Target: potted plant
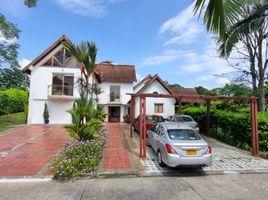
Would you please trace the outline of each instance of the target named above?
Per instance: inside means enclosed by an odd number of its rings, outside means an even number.
[[[43,114],[44,122],[46,124],[50,123],[49,122],[49,113],[47,105],[47,103],[45,103]]]

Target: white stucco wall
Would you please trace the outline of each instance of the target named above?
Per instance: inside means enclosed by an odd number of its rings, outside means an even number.
[[[128,103],[131,97],[129,97],[131,96],[126,94],[129,93],[133,93],[133,84],[121,83],[112,83],[104,82],[106,83],[102,83],[99,85],[102,89],[103,91],[104,92],[100,94],[99,99],[100,97],[99,104],[109,104],[110,86],[120,86],[120,90],[121,100],[120,104],[124,104],[124,105]]]
[[[163,116],[165,118],[169,116],[175,114],[175,108],[174,103],[175,105],[175,101],[174,99],[162,98],[146,98],[146,113],[147,115],[151,115],[154,114]],[[167,90],[156,80],[147,88],[145,90],[142,94],[157,92],[160,94],[169,94]],[[135,111],[135,119],[140,113],[140,103],[139,98],[136,98]],[[163,104],[163,113],[155,113],[154,110],[154,104]]]
[[[48,85],[52,85],[52,81],[53,73],[59,73],[70,74],[74,75],[74,84],[80,76],[80,70],[76,68],[47,67],[35,67],[32,71],[30,78],[30,90],[29,101],[28,124],[40,124],[44,123],[43,116],[42,117],[45,102],[47,102],[50,117],[49,119],[51,124],[66,124],[71,123],[71,118],[70,114],[66,112],[68,110],[72,108],[73,103],[72,99],[65,100],[59,99],[48,99]],[[76,83],[74,87],[74,97],[79,97],[79,94]]]

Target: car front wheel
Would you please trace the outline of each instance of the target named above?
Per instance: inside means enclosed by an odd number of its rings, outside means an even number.
[[[165,165],[162,160],[162,156],[160,151],[158,149],[157,158],[158,164],[162,167],[166,166]]]

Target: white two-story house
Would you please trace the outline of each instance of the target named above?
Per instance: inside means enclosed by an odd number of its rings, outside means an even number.
[[[67,111],[72,108],[74,100],[79,97],[79,90],[77,85],[77,81],[81,76],[80,65],[76,59],[67,51],[63,45],[63,42],[68,40],[67,36],[63,36],[59,39],[24,68],[23,67],[23,72],[30,74],[30,92],[29,99],[28,122],[30,124],[44,124],[43,115],[44,106],[46,102],[48,106],[50,124],[70,124],[72,121],[71,116]],[[108,62],[97,64],[96,69],[98,73],[97,81],[104,92],[99,95],[99,105],[103,105],[105,110],[108,114],[106,121],[113,122],[122,122],[124,115],[129,114],[129,104],[130,96],[126,93],[133,93],[133,83],[136,82],[136,78],[135,67],[132,65],[117,65]]]

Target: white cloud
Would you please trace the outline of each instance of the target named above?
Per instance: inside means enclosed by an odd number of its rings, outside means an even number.
[[[199,24],[197,18],[193,14],[194,3],[188,7],[176,16],[172,18],[171,18],[165,22],[163,24],[160,28],[159,33],[163,35],[168,33],[168,37],[173,36],[170,38],[166,40],[168,41],[164,42],[164,45],[179,44],[192,44],[197,36],[204,30],[203,26]]]
[[[113,4],[123,1],[124,0],[55,0],[56,3],[61,7],[67,11],[72,13],[87,17],[101,17],[106,15],[107,13],[107,7]]]
[[[182,51],[173,49],[168,49],[170,50],[166,50],[162,53],[158,55],[150,56],[145,58],[142,63],[141,66],[149,66],[158,65],[169,62],[175,61],[179,59],[184,53]]]
[[[22,0],[1,0],[1,6],[0,10],[3,10],[7,12],[16,17],[23,18],[27,17],[31,11],[28,7],[24,5],[24,1]]]
[[[136,73],[137,82],[141,81],[144,77],[145,76],[140,75],[142,74]]]
[[[32,61],[25,58],[19,60],[19,64],[21,68],[21,69],[25,67],[25,66],[31,62]]]
[[[175,17],[168,20],[160,27],[160,33],[163,33],[169,31],[177,32],[181,32],[181,29],[186,26],[191,20],[192,22],[193,14],[193,8],[194,4],[191,5],[180,13],[180,14]]]
[[[12,39],[8,39],[4,38],[2,32],[1,34],[1,29],[0,31],[0,42],[4,42],[9,44],[17,42],[17,38]]]

